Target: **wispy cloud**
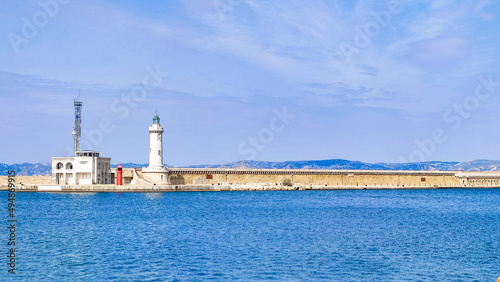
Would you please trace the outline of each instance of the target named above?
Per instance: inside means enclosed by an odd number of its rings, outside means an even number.
[[[113,99],[120,98],[132,86],[141,83],[145,65],[160,65],[170,76],[137,111],[137,120],[157,105],[175,112],[169,119],[183,131],[181,124],[187,120],[195,126],[197,122],[209,128],[210,122],[223,123],[225,132],[238,131],[243,136],[249,135],[234,124],[238,122],[256,123],[267,106],[283,103],[297,107],[310,120],[296,121],[304,127],[290,130],[300,136],[300,132],[307,131],[311,138],[324,138],[310,129],[311,124],[323,124],[317,127],[326,130],[333,124],[355,124],[360,126],[369,120],[374,124],[395,120],[400,132],[410,134],[403,122],[424,123],[473,93],[480,73],[496,69],[500,56],[497,51],[500,47],[497,30],[500,5],[494,1],[420,1],[400,0],[400,11],[390,15],[391,19],[369,38],[369,42],[347,62],[341,48],[342,42],[354,45],[356,36],[377,23],[377,17],[387,12],[389,1],[322,1],[279,0],[275,1],[241,0],[219,0],[227,5],[222,18],[213,1],[190,0],[143,3],[107,1],[70,1],[60,12],[19,55],[14,55],[6,40],[0,43],[0,83],[0,112],[5,119],[20,112],[53,117],[61,114],[56,112],[81,89],[93,103],[91,107],[105,113]],[[19,32],[22,27],[22,18],[31,16],[38,7],[35,1],[0,5],[1,18],[0,33]],[[497,106],[492,103],[481,107],[492,113]],[[301,138],[292,138],[298,147]],[[346,126],[343,130],[348,136],[351,130]],[[217,138],[207,130],[206,137]]]

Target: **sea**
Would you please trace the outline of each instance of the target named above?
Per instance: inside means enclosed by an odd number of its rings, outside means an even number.
[[[8,192],[0,192],[0,196],[4,221],[0,234],[0,250],[2,257],[0,280],[5,281],[220,281],[229,280],[252,281],[274,280],[279,281],[495,281],[500,275],[500,189],[431,189],[427,190],[361,190],[291,191],[127,193],[16,193],[15,274],[8,273],[9,237],[8,220]]]

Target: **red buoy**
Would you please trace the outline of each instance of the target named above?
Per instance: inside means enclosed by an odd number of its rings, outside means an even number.
[[[117,174],[116,181],[116,185],[123,185],[123,177],[122,175],[123,171],[122,171],[123,169],[120,163],[117,168]]]

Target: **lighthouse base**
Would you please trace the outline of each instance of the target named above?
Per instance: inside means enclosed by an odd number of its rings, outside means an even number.
[[[147,182],[153,185],[167,185],[169,184],[168,177],[168,172],[169,172],[167,167],[148,167],[146,168],[142,168],[141,178]]]

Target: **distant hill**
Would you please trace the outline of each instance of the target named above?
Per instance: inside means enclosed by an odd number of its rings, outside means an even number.
[[[243,161],[233,162],[221,165],[215,165],[210,167],[244,168],[273,168],[282,169],[286,168],[291,169],[299,169],[303,168],[316,169],[344,169],[367,170],[457,170],[456,165],[461,163],[455,162],[432,162],[410,163],[375,163],[375,164],[356,161],[352,161],[340,159],[332,159],[330,160],[319,160],[297,161],[274,162],[256,161]],[[495,162],[500,165],[500,161],[493,161]]]
[[[0,176],[5,176],[9,170],[14,170],[16,173],[16,175],[50,175],[51,173],[51,164],[49,163],[26,163],[9,165],[1,163],[0,164]]]
[[[149,164],[145,164],[129,163],[121,163],[122,167],[125,168],[138,168],[147,167],[148,165]],[[115,168],[119,165],[117,164],[111,164],[112,169],[113,168]]]
[[[478,160],[463,162],[444,162],[436,161],[413,163],[368,163],[338,159],[332,159],[328,160],[315,160],[274,162],[260,161],[240,161],[217,165],[202,165],[184,166],[191,168],[254,168],[299,169],[303,168],[316,169],[345,169],[368,170],[409,170],[432,171],[500,171],[500,161],[492,160]],[[0,163],[0,175],[7,175],[7,170],[15,170],[17,175],[50,175],[51,171],[51,163],[28,163],[8,165]],[[127,163],[122,163],[123,168],[143,167],[147,167],[148,164]],[[116,163],[110,167],[117,167]]]

